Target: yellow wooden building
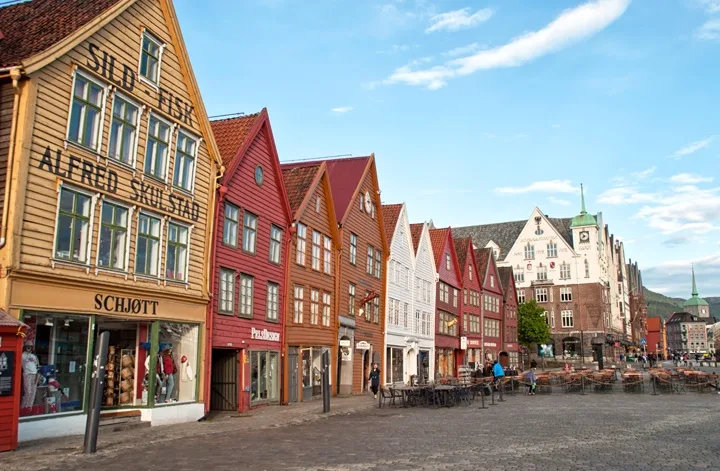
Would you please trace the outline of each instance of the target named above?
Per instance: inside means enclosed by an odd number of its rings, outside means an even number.
[[[108,373],[103,398],[104,415],[129,417],[158,424],[195,420],[204,414],[202,393],[206,314],[209,297],[208,274],[216,177],[223,171],[171,0],[34,0],[0,8],[0,274],[0,307],[29,325],[22,374],[20,440],[84,432],[94,345],[99,332],[110,331]]]

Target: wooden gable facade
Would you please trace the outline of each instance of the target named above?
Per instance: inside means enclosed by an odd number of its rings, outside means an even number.
[[[462,360],[462,352],[460,348],[460,339],[462,303],[462,271],[459,265],[450,227],[442,229],[433,229],[429,230],[438,276],[436,295],[436,317],[435,332],[436,372],[441,376],[456,376],[458,363]]]
[[[455,238],[454,242],[459,263],[462,270],[462,322],[461,335],[467,338],[466,349],[464,355],[465,363],[475,363],[482,366],[482,315],[480,303],[481,299],[481,278],[478,273],[478,265],[476,261],[471,237]]]
[[[324,349],[330,349],[331,384],[337,371],[338,329],[335,290],[337,271],[337,253],[341,247],[339,232],[327,168],[325,162],[281,164],[285,186],[293,216],[289,254],[287,259],[288,271],[285,342],[287,353],[284,380],[284,401],[296,402],[316,397],[321,391],[319,379],[314,373],[314,368],[322,369],[321,356]]]
[[[518,340],[518,313],[517,290],[512,267],[499,267],[499,271],[503,292],[503,315],[502,326],[503,348],[509,355],[510,365],[515,367],[519,365],[519,355],[520,346]]]
[[[210,122],[226,168],[225,175],[219,180],[216,229],[214,236],[212,324],[211,324],[213,356],[212,370],[223,368],[224,362],[239,361],[242,366],[233,379],[237,382],[237,410],[246,410],[255,404],[280,402],[281,360],[286,302],[286,261],[291,214],[267,110],[263,109],[260,113]],[[262,363],[277,376],[264,381],[267,390],[254,389],[264,382],[252,381],[260,373]],[[222,398],[210,397],[218,403],[227,399],[227,391]],[[246,386],[250,388],[250,396],[242,393]],[[228,383],[212,375],[217,383]]]
[[[483,335],[483,352],[485,360],[495,360],[503,349],[502,326],[503,291],[496,262],[492,248],[476,249],[476,257],[479,267],[479,271],[482,281],[481,304],[483,323],[482,329]]]

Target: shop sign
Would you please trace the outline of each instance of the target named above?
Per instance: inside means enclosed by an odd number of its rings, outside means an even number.
[[[251,330],[251,339],[270,341],[276,342],[280,342],[280,332],[275,332],[269,331],[265,329],[260,330],[253,327]]]
[[[370,349],[370,345],[369,342],[365,341],[360,341],[356,343],[356,349],[359,350],[368,350]]]
[[[351,344],[351,340],[349,339],[341,339],[339,342],[339,346],[342,347],[349,347]]]
[[[341,361],[352,361],[352,352],[351,348],[347,347],[342,347],[340,348],[341,354]]]
[[[15,352],[9,351],[2,351],[0,354],[0,396],[11,396],[13,393]]]
[[[460,339],[460,349],[462,350],[466,350],[468,345],[468,340],[466,336],[462,336]]]
[[[480,346],[480,341],[478,340],[469,339],[468,341],[468,345],[471,346]]]
[[[493,342],[484,342],[484,346],[487,347],[497,347],[497,344]]]
[[[137,298],[113,296],[111,295],[95,294],[95,310],[117,313],[147,314],[156,315],[159,301],[145,300]]]

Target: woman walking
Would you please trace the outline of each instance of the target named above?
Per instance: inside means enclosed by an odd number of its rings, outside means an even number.
[[[368,379],[370,383],[370,388],[373,393],[375,398],[377,398],[377,394],[379,389],[380,379],[380,371],[378,363],[374,363]]]

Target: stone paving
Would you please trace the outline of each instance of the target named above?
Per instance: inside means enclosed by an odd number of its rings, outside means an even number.
[[[352,398],[363,404],[326,419],[305,421],[299,424],[255,430],[244,428],[235,430],[222,424],[195,424],[180,434],[165,434],[165,427],[140,430],[138,437],[125,437],[124,445],[102,450],[94,456],[54,454],[51,463],[23,463],[28,466],[9,469],[138,470],[282,470],[286,471],[425,470],[655,470],[720,469],[720,397],[716,394],[634,395],[618,393],[578,395],[555,392],[548,395],[506,397],[505,403],[481,411],[477,405],[443,409],[376,408],[369,398]]]

